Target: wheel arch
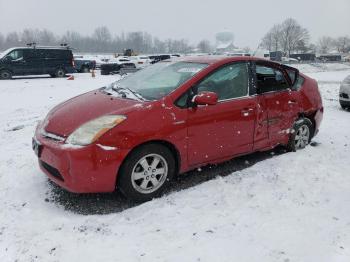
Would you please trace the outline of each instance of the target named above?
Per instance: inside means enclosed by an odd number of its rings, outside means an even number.
[[[2,67],[1,69],[0,67],[0,71],[9,71],[13,76],[14,74],[14,73],[13,69],[8,68],[4,67]]]
[[[116,186],[118,183],[118,178],[121,167],[134,151],[143,146],[150,144],[157,144],[162,145],[168,148],[171,152],[174,157],[176,170],[175,169],[175,174],[178,174],[179,171],[181,166],[181,156],[179,151],[176,146],[172,143],[168,141],[164,140],[148,140],[150,141],[146,141],[137,145],[130,150],[123,160],[119,168],[116,179]]]
[[[312,132],[311,137],[314,137],[315,133],[315,129],[316,125],[315,117],[317,112],[317,109],[316,111],[304,112],[299,113],[298,118],[297,120],[302,118],[306,118],[310,120],[312,124]]]

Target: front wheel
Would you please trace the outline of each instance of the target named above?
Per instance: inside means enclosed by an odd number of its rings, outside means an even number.
[[[118,178],[118,189],[129,199],[136,202],[144,202],[152,199],[160,195],[174,175],[176,169],[174,157],[168,148],[159,144],[148,144],[136,149],[125,161],[121,167]]]
[[[313,124],[310,120],[306,118],[302,118],[302,119],[297,120],[294,125],[292,134],[291,135],[289,141],[288,146],[287,146],[290,151],[294,151],[305,148],[310,142],[312,137],[313,128]]]
[[[0,73],[0,79],[11,79],[12,77],[12,73],[10,71],[6,70],[1,70]]]
[[[344,110],[346,110],[350,108],[350,107],[342,103],[340,103],[341,108]]]

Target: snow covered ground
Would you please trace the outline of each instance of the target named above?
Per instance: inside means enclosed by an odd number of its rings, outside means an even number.
[[[217,166],[204,168],[201,172],[193,171],[176,180],[166,196],[135,207],[116,194],[78,195],[67,193],[48,182],[38,167],[36,158],[31,149],[31,139],[36,124],[54,105],[76,95],[102,86],[113,81],[117,76],[98,76],[92,79],[89,74],[77,74],[74,81],[46,78],[23,78],[0,82],[0,262],[15,261],[124,261],[248,261],[271,262],[275,261],[290,262],[296,261],[319,262],[350,262],[350,112],[341,110],[337,100],[340,81],[350,74],[350,66],[335,64],[326,64],[321,67],[317,65],[298,65],[301,71],[317,79],[324,101],[325,113],[320,133],[306,149],[295,153],[284,153],[279,150],[247,156]]]

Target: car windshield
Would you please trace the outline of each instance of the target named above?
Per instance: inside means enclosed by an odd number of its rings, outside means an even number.
[[[8,54],[10,53],[8,52],[12,52],[10,51],[14,50],[14,48],[10,48],[0,53],[0,59],[4,57]]]
[[[130,75],[106,87],[106,91],[112,90],[116,91],[119,89],[128,90],[136,94],[137,94],[145,100],[157,100],[165,96],[173,91],[190,78],[209,65],[202,63],[180,62],[161,62],[154,65],[137,72],[137,73]]]

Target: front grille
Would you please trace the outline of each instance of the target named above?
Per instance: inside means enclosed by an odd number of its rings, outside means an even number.
[[[349,95],[345,93],[340,93],[340,95],[338,95],[342,98],[349,99]]]
[[[64,179],[58,170],[50,165],[42,161],[40,161],[41,166],[49,173],[54,177],[62,181],[64,181]]]

